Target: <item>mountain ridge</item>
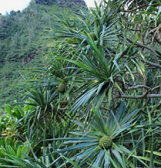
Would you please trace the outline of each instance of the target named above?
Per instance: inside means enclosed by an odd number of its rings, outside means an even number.
[[[74,4],[84,7],[88,7],[87,6],[84,0],[35,0],[36,4],[49,5],[54,4],[52,3],[62,4],[67,3],[71,5]]]

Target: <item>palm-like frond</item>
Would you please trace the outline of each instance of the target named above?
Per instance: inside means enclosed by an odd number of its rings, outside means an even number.
[[[116,115],[112,110],[108,115],[106,120],[99,110],[94,108],[93,110],[94,114],[94,118],[89,128],[85,128],[83,123],[79,123],[79,127],[82,124],[84,128],[80,127],[81,130],[84,129],[84,131],[74,131],[70,133],[74,135],[74,137],[64,138],[59,138],[54,140],[63,140],[65,145],[66,145],[64,149],[59,149],[58,151],[65,154],[65,152],[74,150],[77,151],[77,154],[71,158],[73,160],[79,163],[79,165],[89,167],[102,167],[106,168],[111,167],[127,167],[124,165],[130,165],[132,155],[135,155],[136,149],[133,143],[139,142],[141,139],[133,139],[133,133],[139,136],[140,132],[140,127],[137,128],[136,121],[140,110],[133,110],[127,113],[127,110],[124,103],[122,102],[119,107],[120,108],[116,111]],[[109,137],[111,140],[111,145],[107,148],[103,148],[100,144],[100,139],[103,137]]]

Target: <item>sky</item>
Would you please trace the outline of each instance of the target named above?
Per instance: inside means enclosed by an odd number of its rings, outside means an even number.
[[[0,0],[0,13],[4,15],[5,15],[7,11],[8,13],[13,10],[16,11],[21,10],[21,11],[28,6],[28,5],[30,1],[31,0]],[[94,6],[94,0],[85,0],[85,1],[87,5],[87,6],[92,7]]]

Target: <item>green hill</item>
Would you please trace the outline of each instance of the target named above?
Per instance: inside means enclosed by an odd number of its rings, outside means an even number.
[[[85,6],[84,1],[79,1],[75,2],[75,0],[71,1],[67,3],[63,3],[65,1],[53,0],[44,1],[42,0],[31,1],[31,2],[28,8],[21,12],[19,11],[11,11],[9,15],[5,16],[1,16],[0,21],[0,79],[1,77],[0,86],[0,92],[1,90],[0,99],[0,104],[1,106],[6,103],[11,103],[15,100],[22,98],[21,91],[24,91],[24,87],[23,83],[25,80],[29,80],[33,78],[36,74],[33,70],[37,70],[41,68],[47,64],[44,57],[50,49],[50,42],[52,43],[53,38],[54,34],[54,29],[56,29],[57,18],[60,18],[67,14],[71,13],[71,9],[69,7],[69,3],[74,8],[74,3],[79,2],[79,5]]]

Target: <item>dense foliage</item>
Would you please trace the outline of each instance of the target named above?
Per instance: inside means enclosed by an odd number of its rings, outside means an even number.
[[[57,17],[61,17],[62,15],[66,13],[65,8],[59,6],[55,3],[49,6],[48,5],[44,6],[43,2],[41,5],[35,3],[35,1],[31,1],[30,6],[21,12],[19,11],[12,11],[7,15],[1,16],[0,27],[0,75],[1,79],[0,88],[1,89],[0,102],[1,106],[6,103],[11,103],[15,100],[21,101],[22,95],[24,91],[24,80],[29,80],[33,78],[37,74],[34,70],[43,69],[39,67],[45,66],[44,58],[48,51],[49,52],[51,47],[49,43],[54,40],[48,37],[51,33],[51,30],[55,29],[57,21]]]
[[[161,38],[160,24],[161,16],[161,2],[152,0],[116,0],[114,4],[112,0],[102,0],[100,4],[96,4],[95,8],[88,11],[79,11],[74,15],[63,15],[56,24],[56,29],[49,29],[53,34],[52,38],[53,42],[49,41],[50,46],[54,49],[50,52],[46,51],[48,63],[45,62],[46,66],[32,82],[33,87],[26,92],[22,103],[12,106],[8,104],[5,105],[5,113],[0,119],[0,167],[39,168],[86,168],[126,168],[147,167],[152,168],[161,166],[161,140],[160,136],[161,126],[160,100],[161,96],[160,89],[161,91],[161,70],[161,50],[160,46]],[[51,39],[51,34],[47,36]]]

